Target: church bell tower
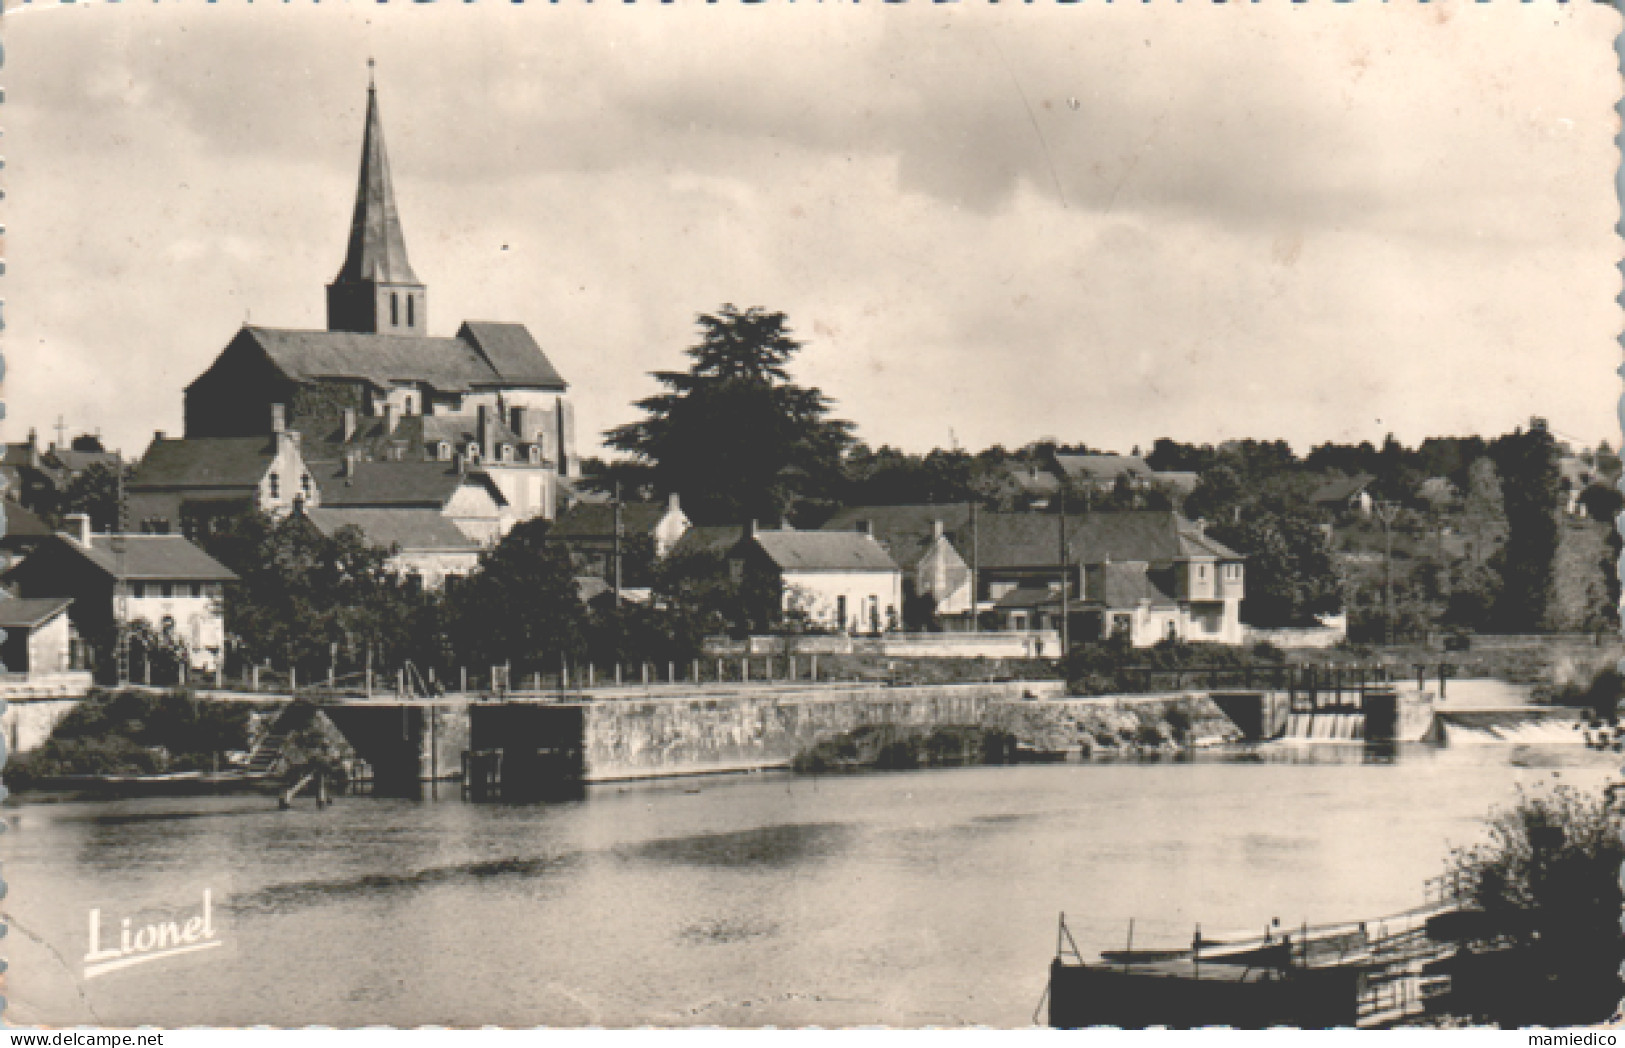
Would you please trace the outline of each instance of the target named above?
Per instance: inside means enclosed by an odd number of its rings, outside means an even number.
[[[358,187],[345,260],[335,280],[327,286],[327,328],[332,331],[421,336],[427,334],[426,289],[411,270],[392,187],[375,88],[369,77],[367,109]]]

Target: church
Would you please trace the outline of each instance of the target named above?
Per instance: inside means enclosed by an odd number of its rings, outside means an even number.
[[[555,518],[579,469],[568,385],[523,324],[465,320],[450,337],[430,335],[427,288],[412,269],[392,185],[375,85],[369,84],[358,188],[343,265],[326,290],[326,331],[295,330],[245,325],[185,392],[185,436],[177,441],[159,432],[129,487],[130,521],[144,530],[197,532],[215,519],[251,507],[279,515],[324,507],[329,510],[399,508],[442,512],[475,545],[489,544],[522,519]]]

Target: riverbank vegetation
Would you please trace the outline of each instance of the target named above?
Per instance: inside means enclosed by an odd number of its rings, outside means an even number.
[[[1465,1018],[1507,1027],[1584,1025],[1601,1022],[1612,1016],[1620,998],[1619,971],[1625,952],[1620,923],[1622,899],[1620,872],[1625,854],[1620,835],[1620,784],[1592,794],[1566,786],[1520,794],[1515,804],[1490,815],[1486,840],[1452,854],[1449,877],[1471,914],[1461,924],[1459,953],[1448,963],[1452,981],[1452,1010]]]
[[[248,749],[252,705],[201,700],[187,692],[96,691],[61,720],[41,746],[25,754],[9,756],[3,773],[10,790],[26,790],[54,777],[74,775],[143,774],[213,770],[225,765],[225,753]]]
[[[795,771],[808,774],[863,770],[896,770],[920,768],[1013,763],[1016,758],[1016,739],[1010,733],[977,725],[945,726],[930,729],[885,724],[861,727],[816,744],[795,757],[791,765]]]

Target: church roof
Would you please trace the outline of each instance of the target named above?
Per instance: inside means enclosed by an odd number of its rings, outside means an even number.
[[[357,193],[346,257],[334,283],[369,282],[411,284],[419,283],[409,263],[393,191],[375,89],[369,86],[366,120]]]
[[[562,390],[567,385],[522,324],[465,323],[456,337],[405,336],[342,331],[317,331],[245,326],[238,337],[251,339],[280,371],[295,381],[306,382],[324,379],[362,379],[384,389],[398,382],[422,382],[444,392],[463,392],[493,386],[535,386]]]

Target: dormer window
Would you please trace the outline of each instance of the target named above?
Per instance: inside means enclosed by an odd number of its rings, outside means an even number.
[[[470,463],[476,463],[480,461],[480,447],[478,443],[471,443],[467,445],[465,456]]]
[[[300,482],[301,493],[304,498],[308,499],[312,494],[313,482],[311,477],[308,473],[302,475]]]
[[[511,444],[504,443],[501,447],[501,462],[510,463],[514,461],[514,450]]]
[[[537,465],[541,464],[541,448],[536,445],[530,445],[528,451],[529,462],[533,465]]]
[[[450,442],[442,441],[438,443],[437,452],[437,456],[440,461],[450,461],[452,458],[452,446]]]

